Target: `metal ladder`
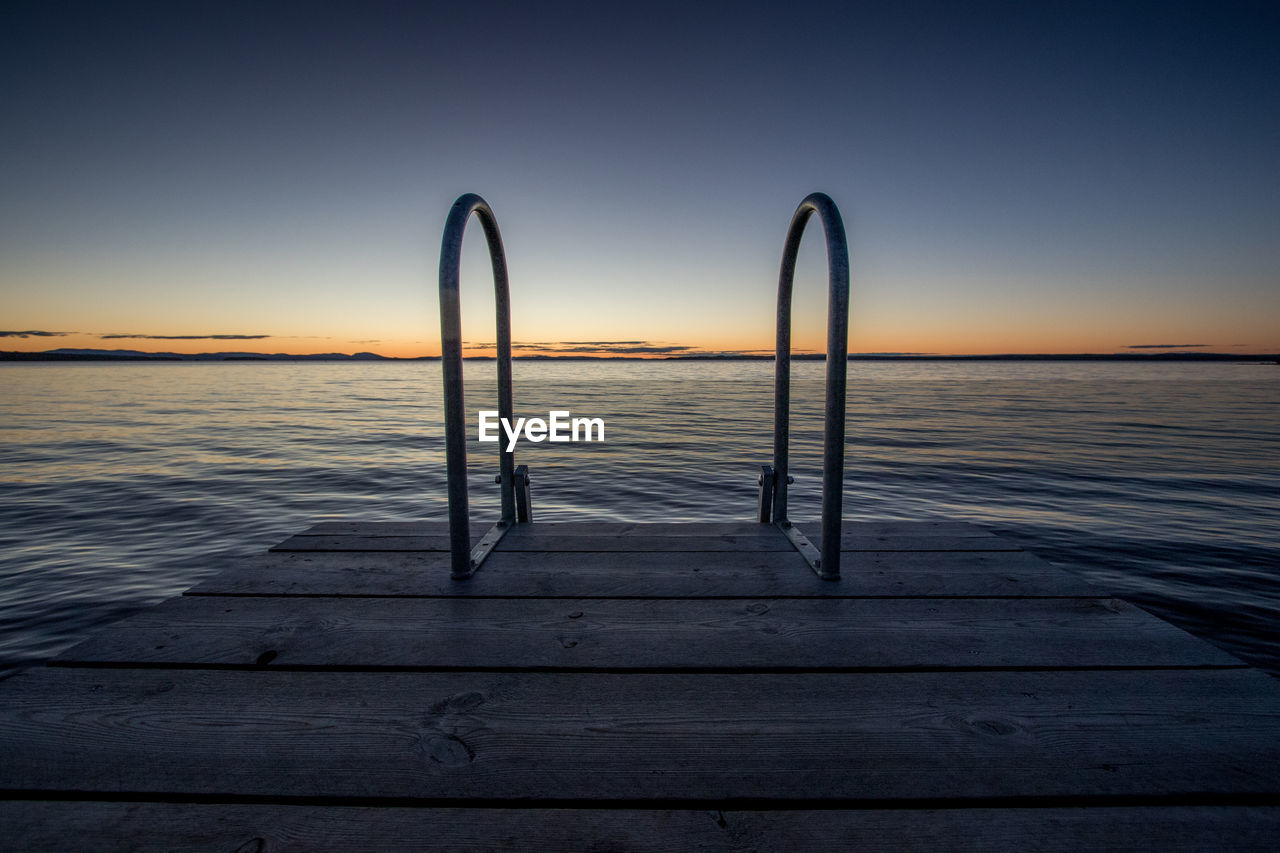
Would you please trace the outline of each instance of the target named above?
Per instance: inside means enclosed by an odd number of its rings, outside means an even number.
[[[793,216],[786,239],[779,278],[775,375],[774,463],[762,466],[758,504],[758,521],[776,524],[822,579],[839,580],[845,417],[849,273],[847,243],[842,219],[834,202],[823,193],[813,193],[803,200]],[[441,247],[439,282],[451,563],[451,577],[459,581],[470,577],[514,523],[531,521],[528,468],[514,465],[514,454],[498,441],[502,516],[475,547],[471,548],[466,456],[466,435],[459,294],[461,249],[465,225],[473,212],[479,218],[487,240],[495,284],[499,417],[513,421],[509,282],[505,254],[495,216],[481,196],[465,194],[454,203],[447,218]],[[821,552],[794,526],[787,516],[788,456],[789,435],[791,300],[796,259],[806,223],[815,212],[823,224],[827,247],[829,281]]]

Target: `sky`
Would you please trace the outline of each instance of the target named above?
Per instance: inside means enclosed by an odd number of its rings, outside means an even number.
[[[830,194],[844,215],[851,251],[850,353],[1280,352],[1280,6],[1270,2],[720,3],[79,2],[8,0],[0,12],[0,349],[34,351],[64,347],[184,352],[371,352],[404,357],[439,354],[438,269],[441,232],[452,201],[467,191],[483,195],[495,212],[507,250],[516,354],[644,355],[772,352],[778,266],[790,216],[810,191]],[[825,351],[826,255],[816,219],[802,242],[795,297],[795,351]],[[483,236],[473,218],[464,243],[462,306],[468,354],[493,352],[493,288]]]

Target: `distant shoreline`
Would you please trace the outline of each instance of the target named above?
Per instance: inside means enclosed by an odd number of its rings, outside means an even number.
[[[328,362],[440,362],[440,356],[405,358],[388,357],[370,353],[349,354],[332,353],[304,355],[240,353],[204,353],[200,354],[146,353],[131,351],[26,352],[0,351],[0,362],[124,362],[137,363],[160,362],[271,363]],[[1215,362],[1267,363],[1280,361],[1280,354],[1244,354],[1175,352],[1168,353],[939,355],[877,354],[850,354],[848,360],[858,362],[1017,361]],[[550,362],[567,361],[774,361],[773,355],[692,355],[645,357],[631,356],[538,355],[512,357],[516,361]],[[792,354],[792,361],[825,361],[825,354]],[[494,361],[494,356],[477,356],[464,359],[468,361]]]

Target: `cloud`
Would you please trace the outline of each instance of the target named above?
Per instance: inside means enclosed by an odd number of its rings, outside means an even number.
[[[602,356],[733,357],[774,355],[774,348],[731,350],[709,350],[702,347],[640,340],[621,341],[517,341],[512,344],[513,351],[522,356],[535,355],[555,356],[594,355]],[[495,342],[474,342],[462,341],[463,346],[470,350],[492,351],[496,349]],[[795,348],[792,355],[800,356],[818,352],[814,350]]]
[[[1209,344],[1147,344],[1143,345],[1130,345],[1126,348],[1133,349],[1144,349],[1203,348],[1213,346]]]
[[[747,356],[770,356],[774,355],[774,350],[700,350],[693,352],[674,354],[679,357],[714,358],[733,358]],[[793,351],[793,355],[801,355],[801,350]]]
[[[253,335],[235,334],[189,335],[155,335],[133,334],[104,334],[97,336],[103,340],[129,339],[152,340],[257,340],[269,338],[273,336],[262,334]]]
[[[647,341],[565,341],[560,343],[564,345],[579,346],[599,346],[603,348],[618,346],[630,346],[647,345],[651,343]]]
[[[28,330],[24,331],[0,331],[0,338],[7,337],[23,338],[36,337],[53,337],[70,335],[75,333],[65,332],[55,332],[35,330]]]
[[[730,357],[774,355],[774,348],[735,350],[709,350],[698,346],[671,344],[641,340],[631,341],[570,341],[512,342],[513,351],[526,355],[532,354],[547,355],[655,356]],[[464,342],[462,346],[472,350],[496,350],[496,344],[492,342]],[[819,352],[814,350],[795,348],[792,355],[799,356]]]
[[[562,341],[544,342],[513,342],[512,346],[514,350],[547,354],[592,354],[597,353],[619,355],[668,355],[689,353],[698,351],[697,347],[686,345],[663,344],[647,341]],[[496,342],[464,342],[465,347],[478,350],[496,350]]]
[[[562,346],[555,351],[567,353],[591,353],[600,352],[614,354],[637,355],[664,355],[685,353],[695,350],[693,346],[675,345],[647,345],[643,342],[638,342],[631,344],[617,342],[608,344],[582,344]]]

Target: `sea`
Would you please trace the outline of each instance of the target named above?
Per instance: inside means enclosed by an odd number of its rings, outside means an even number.
[[[442,520],[447,518],[440,363],[411,362],[9,363],[0,370],[0,676],[47,659],[115,620],[173,595],[321,520]],[[1280,676],[1280,366],[1262,363],[1009,361],[850,362],[844,507],[846,519],[969,520],[1273,673]],[[552,409],[605,421],[603,442],[519,443],[515,461],[530,466],[535,520],[703,521],[754,518],[760,465],[771,461],[773,364],[755,361],[617,361],[519,361],[513,367],[516,415],[545,418]],[[820,504],[824,363],[793,364],[791,518],[817,518]],[[476,524],[498,518],[497,444],[476,442],[477,411],[497,408],[494,362],[466,363],[471,502]]]

